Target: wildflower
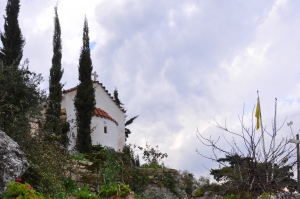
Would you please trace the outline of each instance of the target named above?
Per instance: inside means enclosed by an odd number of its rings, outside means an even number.
[[[32,186],[28,186],[29,189],[33,190],[33,187]]]
[[[23,180],[21,178],[17,178],[16,181],[17,182],[21,182]]]

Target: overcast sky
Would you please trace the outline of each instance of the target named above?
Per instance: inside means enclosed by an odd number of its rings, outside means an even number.
[[[215,120],[223,124],[226,118],[228,128],[238,133],[240,129],[238,115],[242,115],[244,103],[246,122],[250,126],[252,112],[257,100],[257,89],[260,93],[261,105],[264,125],[271,126],[271,121],[274,115],[274,98],[278,98],[278,123],[283,122],[286,116],[288,121],[293,121],[293,129],[296,133],[300,128],[299,114],[300,108],[300,0],[254,0],[250,1],[234,0],[225,1],[221,0],[176,0],[113,0],[21,0],[21,8],[19,18],[20,27],[26,40],[23,57],[29,59],[31,70],[43,74],[45,80],[41,88],[48,89],[49,70],[51,66],[54,7],[58,2],[58,12],[61,25],[63,49],[62,65],[65,71],[62,80],[66,89],[78,85],[78,62],[82,39],[84,16],[88,19],[94,71],[99,74],[98,80],[104,84],[111,94],[117,86],[120,100],[126,105],[128,118],[139,115],[138,119],[130,126],[132,133],[127,142],[143,146],[147,142],[153,146],[158,145],[162,151],[168,153],[169,157],[163,162],[170,167],[181,170],[187,170],[194,173],[197,178],[200,174],[206,176],[210,173],[205,167],[211,168],[218,165],[201,157],[195,152],[196,148],[207,156],[211,155],[211,149],[202,145],[196,136],[197,127],[202,135],[207,136],[211,135],[216,139],[222,132],[208,123]],[[6,0],[0,0],[0,16],[5,14]],[[280,135],[290,135],[290,129],[284,124]],[[3,30],[3,18],[0,18],[0,30]],[[226,143],[222,142],[223,147],[227,147]]]

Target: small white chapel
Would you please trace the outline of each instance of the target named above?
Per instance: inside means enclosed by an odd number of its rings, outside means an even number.
[[[100,144],[103,146],[113,147],[116,151],[121,151],[125,144],[125,115],[126,111],[115,102],[112,96],[104,86],[97,79],[98,76],[96,72],[93,73],[93,84],[95,91],[96,107],[94,111],[91,123],[91,127],[93,130],[91,136],[92,141],[92,145],[96,145]],[[71,150],[76,146],[77,129],[75,125],[76,117],[75,112],[74,99],[77,90],[77,86],[72,88],[62,91],[62,100],[61,107],[66,116],[67,121],[69,121],[71,130],[70,129],[69,138],[70,142],[67,150]]]

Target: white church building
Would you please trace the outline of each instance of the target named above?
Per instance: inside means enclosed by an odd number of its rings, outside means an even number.
[[[111,95],[99,81],[96,81],[96,73],[93,73],[94,77],[93,85],[95,89],[96,107],[94,111],[91,123],[91,127],[93,130],[91,136],[92,141],[92,145],[102,144],[100,145],[114,148],[117,151],[122,150],[125,144],[125,110],[116,103]],[[77,129],[75,125],[76,119],[74,102],[74,98],[77,90],[77,86],[72,88],[62,91],[62,98],[61,109],[65,112],[67,119],[70,123],[71,130],[70,131],[70,143],[68,149],[71,150],[76,146]]]

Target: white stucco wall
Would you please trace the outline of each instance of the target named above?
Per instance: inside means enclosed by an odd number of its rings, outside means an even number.
[[[96,107],[98,107],[107,112],[113,119],[117,121],[118,125],[117,127],[119,134],[119,138],[118,142],[122,142],[124,147],[125,143],[125,114],[115,103],[102,87],[102,86],[97,83],[94,83],[96,101]]]
[[[120,136],[118,132],[116,123],[112,121],[108,120],[104,118],[98,117],[93,117],[92,120],[92,124],[93,124],[95,128],[91,135],[92,139],[92,144],[95,145],[100,144],[104,146],[107,146],[112,147],[116,150],[122,150],[123,146],[123,143],[121,143],[115,142],[120,139]],[[104,129],[105,125],[107,129],[107,133],[104,133]]]
[[[94,83],[96,103],[96,107],[101,109],[108,113],[113,119],[117,121],[118,125],[114,122],[104,118],[93,116],[92,121],[92,128],[95,128],[91,135],[92,139],[92,145],[100,144],[104,146],[108,146],[113,147],[116,151],[121,150],[125,144],[125,114],[114,102],[111,98],[102,87],[102,86],[97,83]],[[76,143],[76,139],[77,131],[75,124],[75,120],[76,118],[75,114],[74,99],[76,92],[76,90],[63,94],[61,109],[66,108],[67,121],[69,121],[71,126],[71,130],[69,138],[70,138],[70,144],[68,148],[69,150],[73,149]],[[106,125],[108,130],[107,134],[104,133],[104,125]]]
[[[68,150],[72,150],[74,147],[76,143],[76,139],[77,131],[75,124],[75,120],[76,118],[75,114],[74,99],[76,93],[76,89],[75,91],[70,92],[62,95],[62,101],[61,106],[62,110],[64,107],[66,110],[67,121],[70,122],[70,127],[69,138],[70,142],[68,148]]]

